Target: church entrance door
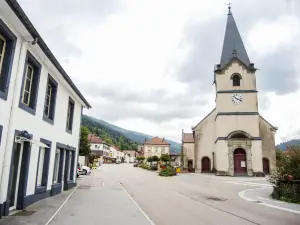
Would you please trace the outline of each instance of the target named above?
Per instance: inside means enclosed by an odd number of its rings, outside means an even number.
[[[202,160],[202,164],[201,162],[202,165],[201,172],[210,172],[210,166],[211,168],[210,163],[210,159],[207,157],[203,157]]]
[[[246,175],[247,173],[246,153],[244,149],[240,148],[237,148],[234,152],[234,174],[237,175]]]
[[[267,158],[263,158],[263,171],[265,174],[269,174],[269,160]]]
[[[192,172],[193,168],[193,160],[188,160],[188,171],[191,172]]]

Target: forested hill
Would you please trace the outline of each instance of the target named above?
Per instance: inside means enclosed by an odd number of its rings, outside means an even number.
[[[98,119],[85,115],[83,115],[82,118],[82,125],[88,126],[85,124],[89,123],[89,127],[94,127],[96,126],[104,132],[104,131],[108,134],[113,138],[115,139],[123,137],[123,139],[129,140],[136,144],[138,143],[140,144],[144,142],[145,138],[149,140],[149,139],[153,138],[153,136],[134,131],[124,129],[120,127],[114,125],[102,120]],[[181,145],[173,141],[166,139],[167,142],[171,144],[171,151],[174,152],[180,152],[181,148]]]
[[[276,148],[281,149],[279,150],[285,151],[289,145],[290,146],[300,145],[300,139],[294,139],[292,140],[288,140],[290,141],[283,142],[277,145],[276,144]]]
[[[107,143],[112,144],[116,146],[122,150],[137,150],[137,143],[125,137],[119,132],[115,130],[109,128],[105,126],[100,123],[95,119],[91,117],[83,115],[82,118],[82,125],[87,127],[90,131],[91,132],[99,137]]]

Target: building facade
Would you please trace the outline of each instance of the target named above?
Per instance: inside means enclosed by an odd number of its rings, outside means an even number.
[[[95,135],[93,134],[89,134],[88,137],[90,144],[91,153],[96,156],[98,157],[98,163],[100,163],[100,165],[108,159],[110,158],[110,145],[109,145],[101,139]]]
[[[164,138],[162,139],[158,137],[155,137],[149,140],[145,140],[141,148],[139,149],[143,152],[143,156],[146,158],[150,157],[151,156],[156,156],[160,157],[163,154],[170,154],[170,144],[167,142],[166,142]]]
[[[20,210],[35,202],[48,196],[55,195],[76,185],[76,164],[78,156],[79,135],[82,111],[83,107],[90,108],[89,104],[79,91],[53,55],[16,0],[5,0],[0,2],[0,137],[0,217],[8,215],[10,210],[16,209]]]
[[[254,64],[250,62],[249,58],[240,35],[230,8],[229,9],[222,52],[220,63],[215,66],[214,81],[216,91],[215,108],[205,118],[192,128],[192,132],[187,134],[183,133],[183,150],[190,153],[188,149],[194,148],[194,156],[190,154],[191,160],[194,158],[193,166],[196,170],[201,172],[216,171],[216,174],[223,175],[237,176],[241,175],[256,176],[261,176],[272,171],[275,167],[276,156],[275,151],[275,133],[277,129],[263,118],[258,111],[258,104],[255,69]],[[187,136],[189,136],[189,142],[185,141]]]

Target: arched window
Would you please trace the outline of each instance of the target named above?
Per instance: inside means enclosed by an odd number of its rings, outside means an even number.
[[[239,74],[235,74],[231,77],[233,84],[233,86],[240,86],[240,84],[241,76]]]

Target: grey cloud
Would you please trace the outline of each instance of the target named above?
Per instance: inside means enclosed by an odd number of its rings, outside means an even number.
[[[93,24],[98,24],[104,21],[107,17],[120,11],[124,8],[123,0],[88,0],[83,2],[82,0],[19,0],[20,4],[29,18],[40,33],[43,38],[57,57],[67,62],[69,56],[78,57],[81,55],[81,50],[68,38],[68,34],[70,27],[75,27],[79,24],[84,24],[88,25]]]
[[[294,63],[295,50],[296,48],[292,46],[288,46],[287,48],[281,48],[276,52],[270,56],[267,56],[261,59],[259,65],[261,65],[261,73],[258,74],[260,81],[259,86],[265,91],[275,92],[278,95],[282,95],[294,92],[299,88],[298,80],[300,75],[299,71],[295,68]]]
[[[139,92],[126,86],[125,84],[118,84],[114,83],[103,85],[103,86],[92,83],[81,83],[79,86],[82,91],[88,95],[92,96],[95,101],[93,105],[95,116],[111,121],[122,119],[142,118],[156,123],[160,123],[170,121],[177,118],[189,118],[197,116],[201,111],[201,107],[207,103],[206,97],[201,96],[183,95],[169,96],[166,91],[161,89],[150,92]]]
[[[221,54],[224,35],[226,22],[226,12],[224,9],[224,15],[219,16],[205,23],[192,20],[188,21],[183,30],[183,38],[179,46],[181,48],[186,47],[191,50],[186,59],[175,72],[175,77],[180,81],[188,84],[191,88],[191,92],[197,94],[208,93],[211,89],[211,85],[213,81],[213,72],[214,64],[219,63]],[[296,52],[293,44],[291,43],[282,49],[278,49],[273,55],[260,58],[249,55],[251,61],[262,70],[257,72],[257,76],[262,76],[261,81],[258,85],[260,91],[273,91],[279,94],[286,94],[295,91],[298,87],[296,80],[299,76],[296,70],[293,66]],[[273,0],[263,1],[259,0],[249,1],[234,1],[232,9],[236,22],[244,42],[246,45],[246,35],[257,22],[263,19],[274,20],[283,14],[293,14],[299,17],[300,6],[300,2],[292,1]],[[245,47],[249,54],[249,48]],[[262,107],[268,107],[267,103]]]

